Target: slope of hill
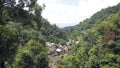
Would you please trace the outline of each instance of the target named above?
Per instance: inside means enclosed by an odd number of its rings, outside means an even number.
[[[84,20],[82,21],[84,22],[81,22],[78,24],[74,26],[67,27],[63,28],[64,31],[69,34],[75,36],[80,34],[82,30],[83,31],[89,29],[91,29],[96,23],[100,23],[106,19],[106,18],[112,14],[115,14],[119,12],[120,10],[120,3],[115,6],[109,7],[105,9],[103,9],[100,11],[99,11],[89,18]]]
[[[31,39],[39,40],[39,41],[41,40],[43,42],[48,41],[46,42],[51,42],[58,43],[64,40],[67,40],[67,38],[64,32],[55,25],[52,25],[48,22],[50,21],[48,21],[41,16],[39,16],[34,13],[34,14],[29,12],[26,10],[25,10],[18,8],[14,7],[16,8],[11,8],[7,9],[9,8],[6,9],[6,13],[10,14],[9,15],[7,19],[7,24],[10,28],[19,29],[19,34],[21,35],[18,35],[23,37],[25,38],[21,38],[26,41],[26,42]],[[24,36],[25,35],[27,36]]]
[[[120,66],[120,33],[120,4],[118,4],[118,5],[104,9],[103,9],[95,14],[89,19],[84,20],[84,21],[77,25],[72,27],[68,27],[64,28],[65,32],[67,32],[68,36],[69,37],[76,40],[79,40],[79,44],[78,45],[74,45],[74,47],[72,47],[72,51],[66,56],[61,59],[57,64],[58,67],[63,68],[119,68]]]
[[[112,7],[109,7],[100,11],[96,13],[88,19],[87,19],[75,26],[67,27],[63,29],[59,29],[56,25],[52,25],[45,19],[41,16],[42,11],[46,5],[40,6],[35,2],[38,0],[19,0],[17,4],[15,0],[2,0],[0,3],[0,54],[0,68],[27,68],[25,67],[32,68],[48,68],[50,59],[49,61],[47,50],[45,46],[46,42],[47,42],[49,47],[53,50],[52,54],[56,52],[53,51],[58,47],[50,44],[58,43],[54,45],[56,45],[62,42],[66,42],[61,45],[59,45],[59,48],[60,48],[58,53],[59,56],[53,55],[52,56],[54,56],[53,60],[59,58],[57,61],[55,60],[52,63],[53,67],[64,68],[120,68],[120,4],[117,5]],[[25,10],[26,6],[29,10]],[[63,53],[60,54],[60,49]]]
[[[4,1],[4,0],[0,2],[0,68],[27,68],[47,68],[49,63],[48,55],[47,54],[47,50],[45,47],[46,42],[57,43],[63,42],[63,41],[67,40],[67,38],[64,32],[55,25],[51,25],[48,21],[41,16],[42,11],[44,8],[44,6],[40,6],[37,4],[35,4],[34,0],[22,0],[18,1],[18,3],[16,3],[16,0],[8,0]],[[27,7],[29,10],[25,9],[27,10],[23,9]],[[35,0],[36,1],[38,0]]]

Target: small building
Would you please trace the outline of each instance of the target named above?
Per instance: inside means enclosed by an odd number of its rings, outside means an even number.
[[[59,48],[57,48],[56,51],[59,56],[62,52],[63,51]]]

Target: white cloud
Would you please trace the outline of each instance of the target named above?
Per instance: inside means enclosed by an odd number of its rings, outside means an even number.
[[[59,1],[57,0],[38,0],[38,2],[39,4],[44,3],[46,4],[46,7],[42,14],[44,18],[48,19],[48,22],[49,20],[51,24],[55,24],[59,26],[60,27],[75,25],[79,23],[81,21],[85,19],[90,17],[92,15],[98,11],[99,11],[103,8],[107,8],[106,7],[115,5],[120,2],[120,0],[81,0],[79,1],[79,5],[69,5],[57,2]],[[68,1],[69,3],[69,0]]]

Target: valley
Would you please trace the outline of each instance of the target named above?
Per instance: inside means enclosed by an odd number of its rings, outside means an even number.
[[[45,4],[41,5],[37,4],[37,0],[18,0],[20,1],[12,0],[4,0],[0,1],[0,68],[120,68],[120,3],[114,6],[109,7],[102,9],[91,16],[91,17],[79,22],[79,23],[74,26],[70,26],[62,28],[59,28],[56,24],[52,24],[46,19],[42,16],[42,12],[44,12],[45,8]]]

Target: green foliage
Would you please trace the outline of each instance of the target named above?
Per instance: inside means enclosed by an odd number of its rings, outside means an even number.
[[[120,52],[120,28],[119,24],[120,20],[120,12],[119,14],[120,7],[119,9],[120,5],[119,3],[117,6],[110,7],[105,9],[103,9],[92,16],[91,17],[90,19],[87,19],[82,22],[81,22],[77,25],[72,27],[68,27],[63,29],[68,35],[69,33],[68,37],[79,40],[81,42],[73,47],[71,53],[62,59],[61,63],[64,63],[62,64],[58,63],[58,68],[74,68],[74,67],[79,68],[119,68],[120,66],[119,59],[120,55],[119,50]],[[69,60],[65,60],[68,59],[69,57]],[[74,60],[70,60],[73,59],[74,57]],[[63,67],[62,66],[63,64]],[[62,67],[59,67],[60,66]]]
[[[27,68],[25,67],[30,68],[43,68],[48,67],[48,61],[49,63],[48,59],[47,54],[45,47],[42,46],[44,45],[42,45],[38,42],[34,40],[30,40],[23,49],[19,49],[18,53],[16,54],[15,61],[13,65],[13,67],[22,68]]]
[[[67,38],[65,32],[64,32],[55,25],[51,25],[48,21],[41,16],[41,14],[45,7],[45,5],[41,6],[37,4],[36,3],[37,0],[3,0],[1,1],[0,2],[0,38],[0,68],[13,68],[14,65],[15,67],[16,68],[27,68],[25,67],[32,68],[44,68],[48,66],[48,56],[47,56],[45,47],[44,47],[46,42],[59,43],[64,41],[68,39]],[[14,59],[15,61],[15,62],[13,61]],[[30,64],[31,66],[28,65]],[[34,40],[31,40],[32,39]],[[29,41],[30,40],[32,41]],[[35,40],[37,41],[34,41]],[[17,52],[19,53],[16,53]]]
[[[45,42],[58,43],[63,43],[64,41],[68,41],[68,38],[76,40],[78,40],[80,43],[76,45],[72,46],[72,50],[69,52],[67,56],[63,57],[61,57],[61,60],[58,60],[57,63],[58,68],[119,68],[120,66],[120,11],[120,4],[117,5],[112,7],[109,7],[100,11],[96,13],[90,18],[85,20],[77,25],[70,27],[63,28],[62,30],[57,27],[56,25],[52,25],[45,19],[41,16],[42,12],[46,5],[40,6],[35,2],[38,0],[18,0],[18,4],[16,2],[17,0],[2,0],[0,3],[0,54],[0,68],[44,68],[48,67],[49,61],[47,53],[47,51],[44,46]],[[27,9],[25,10],[24,8],[28,8],[28,11]]]
[[[18,58],[15,59],[15,63],[13,67],[16,68],[34,68],[34,64],[32,56],[29,52],[30,51],[21,51],[21,53],[20,51],[16,57]]]
[[[33,5],[38,1],[36,0],[1,0],[0,3],[0,7],[1,5],[0,10],[0,25],[4,25],[5,24],[6,14],[4,12],[7,7],[7,9],[12,8],[17,8],[22,9],[26,7],[29,7],[27,8],[31,9]],[[22,13],[22,15],[23,15],[23,14]]]
[[[13,58],[16,52],[18,45],[18,40],[17,35],[18,35],[16,30],[14,29],[12,29],[6,26],[0,26],[0,65],[1,67],[1,63],[5,64],[6,61],[11,62],[12,62],[14,58]],[[3,66],[4,66],[5,65],[3,65]]]

